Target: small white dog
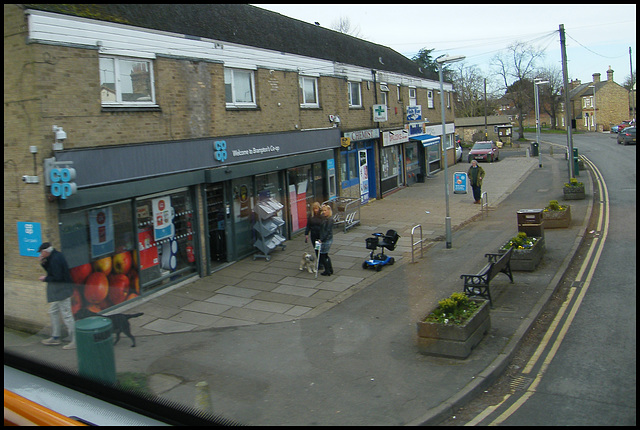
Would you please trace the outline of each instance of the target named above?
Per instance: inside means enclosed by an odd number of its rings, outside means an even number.
[[[312,253],[305,252],[302,256],[300,263],[299,270],[302,271],[306,269],[309,273],[314,273],[316,272],[315,263],[315,255],[311,254]]]

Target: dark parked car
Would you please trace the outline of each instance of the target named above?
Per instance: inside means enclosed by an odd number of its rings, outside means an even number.
[[[632,144],[636,145],[636,127],[627,127],[618,134],[617,138],[617,142],[618,144],[622,143],[624,145]]]
[[[473,159],[478,160],[484,160],[490,162],[499,160],[499,149],[493,141],[479,141],[474,144],[469,153],[468,160],[470,163]]]

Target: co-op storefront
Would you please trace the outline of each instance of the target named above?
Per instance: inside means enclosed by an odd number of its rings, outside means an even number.
[[[306,227],[307,209],[312,201],[322,201],[336,196],[334,149],[339,147],[340,133],[337,128],[286,133],[238,136],[60,151],[54,154],[58,166],[70,161],[76,172],[77,193],[59,201],[60,245],[68,261],[81,298],[79,306],[103,309],[195,275],[205,276],[221,266],[254,254],[260,234],[254,229],[257,205],[266,200],[275,201],[282,205],[278,232],[285,238]],[[98,271],[107,276],[108,285],[92,285],[105,281],[103,275],[92,275]],[[85,288],[91,280],[92,288]]]

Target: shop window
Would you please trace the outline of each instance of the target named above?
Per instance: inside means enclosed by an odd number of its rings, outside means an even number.
[[[65,256],[69,265],[74,287],[72,312],[76,313],[79,309],[86,308],[93,312],[98,312],[138,296],[140,292],[140,287],[136,257],[131,205],[131,201],[127,201],[98,207],[60,214],[61,249]]]
[[[137,107],[147,105],[151,105],[155,106],[155,97],[153,73],[153,64],[152,60],[114,57],[100,57],[99,62],[101,102],[103,106],[128,106]]]
[[[136,200],[137,239],[139,254],[140,278],[143,291],[163,285],[196,272],[196,261],[194,241],[195,217],[191,196],[188,190],[169,192]]]
[[[291,217],[291,231],[294,232],[307,227],[307,217],[311,204],[314,200],[313,185],[312,166],[310,165],[287,169],[288,185],[289,209]],[[320,199],[319,203],[323,203]]]

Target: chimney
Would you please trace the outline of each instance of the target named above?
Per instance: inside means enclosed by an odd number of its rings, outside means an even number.
[[[581,81],[579,79],[575,79],[570,82],[570,86],[572,90],[573,89],[581,85]]]
[[[613,82],[613,75],[614,71],[610,68],[612,67],[610,65],[609,68],[606,73],[607,73],[607,81],[609,81]]]
[[[598,83],[600,82],[600,78],[601,74],[599,73],[595,73],[592,75],[593,79],[593,83]]]

